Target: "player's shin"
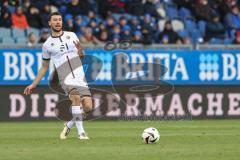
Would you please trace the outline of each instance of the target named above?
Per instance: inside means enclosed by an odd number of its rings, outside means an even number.
[[[74,118],[78,133],[78,135],[80,135],[84,133],[85,133],[83,126],[83,118],[82,113],[83,115],[83,110],[82,106],[72,106],[72,110],[73,118]]]

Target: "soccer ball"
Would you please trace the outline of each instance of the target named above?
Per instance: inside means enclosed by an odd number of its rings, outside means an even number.
[[[158,142],[160,138],[160,135],[157,129],[152,127],[145,129],[142,134],[142,139],[145,144],[149,144]]]

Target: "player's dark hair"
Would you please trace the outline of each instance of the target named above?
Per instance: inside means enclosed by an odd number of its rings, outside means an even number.
[[[49,16],[49,22],[51,20],[52,16],[53,16],[57,15],[62,17],[61,13],[59,12],[52,12]]]

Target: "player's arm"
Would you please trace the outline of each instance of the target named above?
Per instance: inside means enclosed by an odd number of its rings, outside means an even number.
[[[73,35],[74,40],[73,43],[74,43],[76,48],[77,48],[80,59],[83,59],[85,55],[84,50],[79,40],[79,39],[75,33]]]
[[[37,86],[40,82],[41,80],[45,75],[49,67],[49,62],[51,61],[47,60],[43,60],[42,65],[39,71],[38,72],[38,73],[35,79],[32,84],[26,87],[24,91],[24,94],[27,95],[32,93],[33,89],[37,87]]]

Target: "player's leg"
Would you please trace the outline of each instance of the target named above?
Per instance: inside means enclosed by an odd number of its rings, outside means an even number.
[[[84,111],[82,106],[81,103],[81,98],[79,92],[77,90],[73,90],[72,92],[71,90],[69,97],[72,102],[72,110],[73,118],[74,118],[78,133],[80,139],[90,139],[86,136],[83,126],[83,115]]]
[[[82,97],[82,104],[84,112],[87,113],[91,111],[93,107],[92,104],[93,106],[92,102],[92,98],[89,96],[86,96]]]
[[[75,120],[73,117],[72,120],[68,121],[67,120],[64,124],[64,127],[60,135],[60,139],[66,139],[68,134],[70,133],[71,128],[73,128],[75,124]],[[72,104],[70,104],[69,109],[72,111],[68,111],[72,113],[73,111]]]

